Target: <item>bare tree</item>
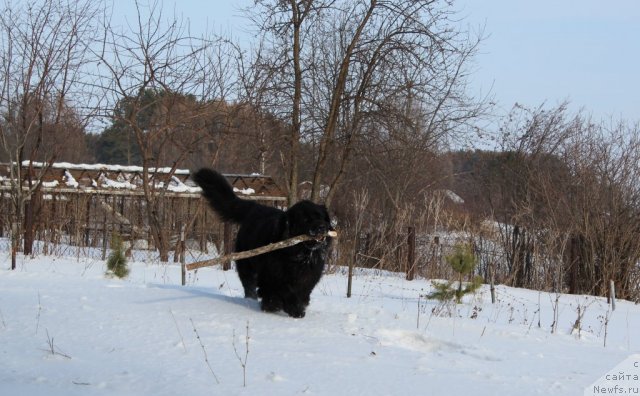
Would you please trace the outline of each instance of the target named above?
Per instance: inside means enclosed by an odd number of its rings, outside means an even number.
[[[571,160],[575,182],[569,191],[571,198],[567,213],[571,213],[570,249],[565,258],[568,285],[571,292],[607,295],[610,280],[615,282],[617,291],[623,298],[640,299],[640,289],[632,280],[637,274],[637,264],[640,259],[640,223],[638,219],[640,215],[640,191],[637,182],[640,172],[639,162],[640,134],[638,127],[622,123],[612,125],[600,124],[585,124],[585,134],[582,140],[573,143]]]
[[[154,1],[147,7],[136,1],[136,18],[123,28],[118,28],[105,22],[105,39],[96,54],[100,59],[101,85],[107,94],[107,106],[103,107],[104,115],[128,129],[141,154],[143,172],[141,182],[146,204],[148,220],[152,236],[160,252],[160,260],[168,261],[169,240],[168,229],[163,220],[164,213],[162,202],[173,173],[180,162],[200,144],[207,141],[206,124],[203,120],[216,104],[222,104],[234,80],[230,74],[233,68],[229,61],[232,57],[224,51],[234,51],[225,40],[191,36],[187,24],[175,17],[166,18],[159,3]],[[169,161],[172,165],[168,174],[161,176],[157,171]]]
[[[506,256],[506,282],[517,286],[602,295],[606,295],[610,279],[626,298],[638,298],[639,289],[632,281],[637,275],[637,263],[640,256],[638,209],[639,190],[636,181],[640,173],[638,153],[638,127],[624,123],[610,125],[594,122],[580,113],[571,116],[566,102],[548,110],[542,106],[532,110],[518,105],[509,116],[503,129],[505,140],[500,165],[496,167],[499,184],[489,185],[485,195],[496,197],[492,203],[497,219],[501,224],[503,245]],[[497,197],[491,190],[499,191]]]
[[[297,200],[297,187],[302,176],[312,179],[311,199],[318,201],[328,184],[330,188],[325,200],[330,204],[360,143],[372,138],[370,133],[393,123],[397,129],[412,129],[431,136],[433,143],[437,136],[446,136],[477,115],[480,107],[464,94],[466,67],[480,40],[453,28],[453,12],[448,3],[435,1],[343,1],[315,0],[283,2],[262,0],[257,2],[251,13],[265,44],[260,47],[262,60],[255,63],[265,70],[258,75],[268,80],[263,86],[273,99],[268,103],[272,112],[290,120],[290,131],[288,135],[287,158],[289,202]],[[313,148],[301,164],[301,144]]]
[[[85,102],[91,91],[85,67],[88,61],[88,47],[97,31],[94,18],[100,6],[88,1],[75,1],[55,0],[35,4],[5,3],[0,13],[0,106],[4,118],[0,122],[0,143],[4,156],[9,162],[11,190],[11,198],[13,203],[12,224],[12,268],[15,268],[15,257],[25,217],[25,204],[40,187],[42,174],[61,151],[61,145],[51,143],[63,141],[60,134],[66,126],[82,129],[88,117],[80,104]],[[37,171],[31,166],[36,159],[46,164]],[[25,249],[28,253],[31,247],[31,238],[25,238]],[[23,175],[23,166],[28,169]]]

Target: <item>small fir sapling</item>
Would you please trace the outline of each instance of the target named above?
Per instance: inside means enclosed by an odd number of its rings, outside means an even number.
[[[129,273],[129,269],[127,264],[127,260],[124,252],[123,243],[121,237],[117,233],[113,233],[111,240],[111,245],[112,251],[109,256],[107,260],[107,275],[113,275],[119,278],[123,278],[127,277]]]
[[[452,269],[457,273],[458,277],[457,285],[452,281],[441,283],[437,282],[433,282],[434,291],[427,297],[441,301],[449,301],[455,299],[456,303],[461,303],[463,296],[467,294],[475,292],[483,283],[483,279],[479,276],[474,277],[472,281],[465,284],[464,277],[472,273],[475,269],[477,260],[470,246],[465,244],[459,244],[454,247],[454,252],[450,255],[446,256],[445,259]]]

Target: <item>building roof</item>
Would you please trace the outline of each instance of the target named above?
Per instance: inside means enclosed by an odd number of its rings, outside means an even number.
[[[51,164],[42,177],[42,185],[43,191],[53,192],[58,191],[106,194],[131,195],[142,195],[143,168],[139,166],[129,166],[98,164],[75,164],[63,162]],[[286,200],[286,193],[278,187],[272,177],[258,174],[224,174],[238,195],[249,199],[272,200]],[[190,178],[190,171],[186,169],[175,169],[172,173],[172,168],[149,168],[149,177],[154,183],[154,187],[159,190],[165,189],[168,194],[199,197],[201,190]],[[0,184],[6,189],[9,185],[9,164],[1,164],[0,169]],[[34,174],[43,169],[47,165],[39,162],[32,162],[31,169]],[[23,170],[28,171],[30,163],[26,160],[22,165]]]

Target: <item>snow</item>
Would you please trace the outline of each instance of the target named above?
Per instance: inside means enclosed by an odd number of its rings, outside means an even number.
[[[49,182],[42,182],[42,186],[45,188],[54,188],[58,186],[59,184],[60,183],[56,180]]]
[[[234,187],[233,190],[235,193],[239,193],[245,195],[250,195],[255,194],[255,190],[252,188],[245,188],[241,189]]]
[[[345,297],[347,280],[343,268],[325,275],[314,291],[305,319],[292,319],[283,314],[261,313],[257,303],[243,298],[237,274],[214,267],[188,273],[187,286],[181,286],[179,265],[157,262],[150,254],[137,256],[127,280],[105,278],[105,263],[97,259],[43,256],[33,258],[18,256],[17,270],[9,271],[10,256],[5,249],[0,258],[0,395],[285,395],[296,394],[333,395],[464,395],[583,395],[583,389],[630,356],[640,351],[640,306],[618,300],[615,312],[610,312],[605,299],[585,296],[559,295],[557,333],[551,333],[556,294],[497,286],[498,303],[492,305],[487,287],[455,308],[453,317],[432,315],[436,302],[419,297],[429,292],[432,284],[426,280],[406,281],[402,275],[364,269],[355,272],[352,298]],[[580,334],[570,331],[577,318],[577,307],[586,307]],[[242,361],[246,357],[246,388],[243,384]],[[605,347],[605,317],[609,317]],[[247,328],[249,351],[246,355]]]
[[[174,176],[172,176],[169,185],[169,190],[175,192],[190,192],[192,193],[201,192],[201,189],[198,187],[190,187],[185,184],[178,178]]]
[[[73,188],[78,188],[79,184],[73,176],[69,171],[65,169],[65,172],[63,178],[64,181],[67,186]]]
[[[63,170],[62,176],[58,176],[59,172],[55,172],[54,180],[41,182],[44,189],[55,189],[62,186],[66,189],[85,190],[97,189],[141,191],[143,186],[142,180],[143,166],[131,166],[100,164],[76,164],[65,162],[55,162],[50,164],[50,168]],[[148,168],[149,180],[149,185],[156,190],[165,190],[172,193],[182,193],[200,195],[202,191],[194,182],[188,179],[191,172],[187,169],[175,169],[167,167]],[[41,162],[22,161],[22,165],[26,167],[43,168],[49,165]],[[248,187],[243,189],[233,188],[236,193],[244,195],[256,195],[256,190]],[[270,178],[257,173],[252,173],[248,175],[225,175],[230,176]],[[97,173],[97,177],[91,178],[86,177],[84,171],[93,171]],[[83,171],[79,172],[82,176],[80,181],[76,180],[71,171]],[[9,182],[9,178],[0,175],[0,184],[5,184]],[[167,175],[171,176],[167,183]],[[42,180],[51,178],[47,177]]]
[[[71,173],[70,170],[93,171],[101,171],[97,180],[91,179],[91,188],[104,188],[112,190],[137,190],[141,186],[140,175],[143,171],[143,167],[139,166],[131,166],[100,164],[76,164],[65,162],[56,162],[51,164],[51,168],[65,170],[60,181],[56,180],[41,183],[43,187],[53,189],[61,185],[61,181],[67,188],[78,189],[85,188],[74,177]],[[201,194],[201,188],[197,186],[191,186],[185,183],[175,175],[183,176],[191,174],[188,169],[175,169],[166,187],[167,192],[182,193]],[[161,168],[149,168],[148,171],[152,176],[156,174],[159,175],[171,173],[172,168],[167,167]],[[48,164],[40,162],[23,161],[23,166],[43,167]],[[165,189],[165,182],[156,180],[152,177],[151,182],[156,189]],[[234,189],[234,191],[246,195],[251,195],[255,194],[255,190],[251,188],[239,189]],[[10,180],[0,176],[0,182]],[[116,179],[109,178],[116,174]],[[261,176],[255,173],[251,176]]]
[[[134,190],[137,186],[128,180],[113,180],[106,177],[105,175],[101,174],[99,177],[98,183],[101,187],[105,188],[124,189]]]
[[[141,173],[143,172],[143,167],[139,166],[103,164],[79,164],[64,162],[55,162],[51,164],[52,169],[75,170],[100,170],[112,172],[118,172]],[[162,167],[158,168],[149,168],[149,173],[170,173],[172,168],[170,167]],[[32,162],[27,160],[22,162],[22,166],[27,166],[32,165],[36,167],[43,167],[47,165],[46,163],[38,162]],[[183,175],[187,175],[191,172],[187,169],[176,169],[174,174]]]

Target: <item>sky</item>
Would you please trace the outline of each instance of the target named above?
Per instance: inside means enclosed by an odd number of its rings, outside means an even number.
[[[501,0],[465,0],[458,3],[471,26],[484,26],[487,37],[480,50],[472,85],[477,92],[492,91],[503,110],[507,110],[516,102],[530,106],[535,106],[545,102],[551,106],[567,99],[574,109],[583,108],[597,118],[621,118],[633,121],[640,121],[640,75],[637,70],[640,59],[640,0],[616,0],[608,2],[596,0],[539,0],[534,2]]]
[[[463,19],[462,25],[476,31],[483,27],[485,37],[472,67],[473,73],[470,79],[470,92],[476,96],[491,95],[496,103],[495,111],[499,115],[508,112],[516,102],[531,107],[542,105],[552,107],[566,100],[574,111],[581,109],[598,119],[624,119],[631,121],[640,121],[640,74],[637,69],[640,62],[640,0],[617,0],[606,2],[599,0],[539,0],[534,2],[506,0],[457,0],[454,5]],[[194,30],[209,28],[216,32],[230,33],[239,40],[249,41],[248,21],[243,18],[240,8],[252,5],[252,0],[236,0],[203,2],[195,0],[164,0],[164,8],[188,20]],[[116,14],[123,11],[121,2],[117,2]]]

